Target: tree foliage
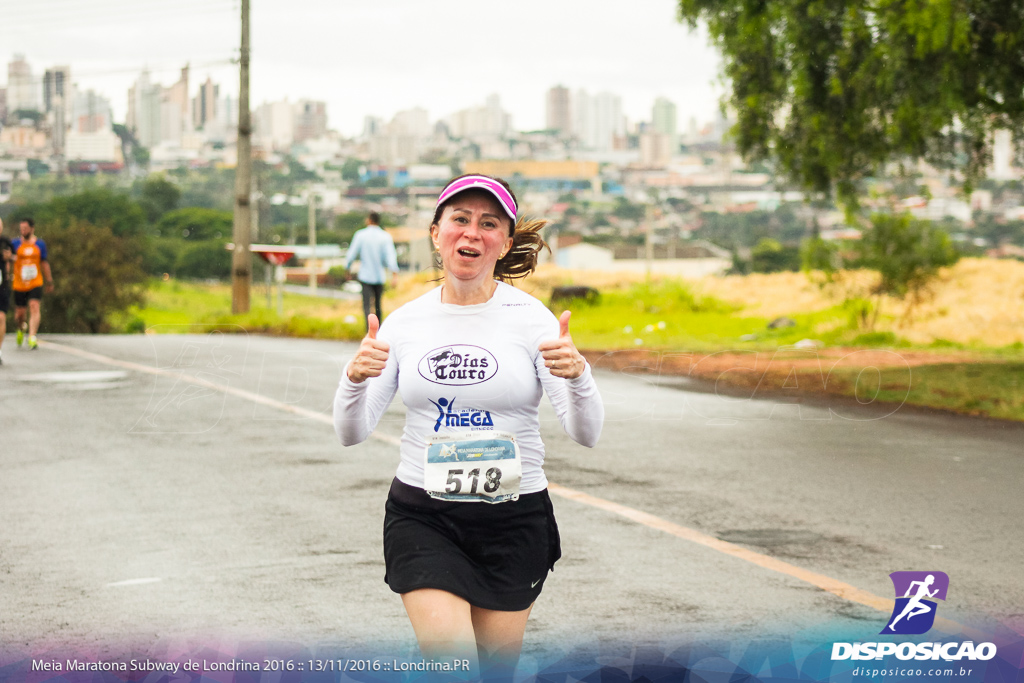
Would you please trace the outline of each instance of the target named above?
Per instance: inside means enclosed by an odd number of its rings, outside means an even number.
[[[139,196],[138,202],[143,208],[150,223],[155,223],[165,214],[176,209],[182,193],[179,187],[162,176],[158,175],[151,175],[142,182],[138,190]]]
[[[233,216],[231,212],[213,209],[189,207],[171,211],[165,214],[155,226],[158,236],[180,238],[190,241],[215,240],[228,241],[232,235],[233,227]]]
[[[763,238],[751,249],[751,261],[750,268],[752,272],[761,273],[769,273],[785,271],[794,271],[800,269],[800,253],[798,247],[785,245],[774,239],[768,238]]]
[[[858,184],[888,162],[919,158],[961,173],[968,188],[982,176],[991,156],[991,130],[1010,129],[1021,135],[1024,108],[1024,0],[719,0],[679,0],[679,19],[694,27],[703,22],[723,56],[723,71],[731,90],[726,102],[736,113],[735,139],[741,153],[751,160],[774,159],[793,182],[819,195],[836,194],[847,207],[857,206]]]
[[[875,214],[872,218],[870,229],[864,232],[858,246],[858,265],[877,271],[880,277],[873,293],[901,298],[921,292],[937,274],[940,268],[954,264],[958,259],[958,255],[947,233],[933,226],[930,222],[915,219],[907,214]]]
[[[222,242],[206,241],[189,245],[182,250],[178,257],[175,267],[175,273],[177,277],[196,279],[203,279],[212,278],[224,280],[229,278],[231,274],[231,252],[227,250]]]
[[[125,194],[102,188],[97,188],[40,202],[18,206],[11,216],[11,224],[31,216],[35,222],[37,235],[46,242],[55,284],[55,291],[44,298],[44,324],[47,331],[96,333],[108,330],[108,316],[142,300],[142,287],[145,277],[142,262],[146,244],[144,211]]]
[[[65,196],[56,196],[46,202],[38,203],[30,203],[19,207],[14,213],[15,220],[19,220],[23,217],[32,217],[41,229],[39,234],[67,226],[77,220],[94,226],[108,228],[115,237],[141,236],[145,233],[146,217],[143,209],[126,194],[105,188],[95,188]]]
[[[141,268],[142,252],[141,238],[137,236],[118,236],[109,227],[93,225],[75,217],[47,225],[43,236],[47,244],[49,261],[54,274],[55,291],[44,298],[44,325],[49,332],[98,333],[108,331],[108,315],[142,302],[145,274]]]
[[[916,219],[908,214],[890,214],[878,213],[871,216],[870,224],[862,233],[861,239],[843,245],[823,240],[817,236],[803,243],[801,251],[805,270],[820,272],[825,278],[822,284],[837,284],[845,289],[848,303],[862,298],[865,294],[874,298],[874,304],[862,311],[861,318],[869,328],[873,328],[881,309],[882,296],[908,300],[907,316],[928,295],[931,283],[936,279],[941,268],[955,264],[960,257],[947,233],[930,222]],[[843,269],[869,268],[879,274],[869,291],[862,294],[842,285]]]

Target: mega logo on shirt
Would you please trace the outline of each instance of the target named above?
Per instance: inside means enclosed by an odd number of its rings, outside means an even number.
[[[493,428],[494,423],[490,412],[473,408],[455,408],[455,397],[449,398],[442,397],[437,400],[427,399],[440,412],[434,426],[434,432],[438,432],[442,424],[446,427],[460,427]]]
[[[463,386],[477,384],[491,379],[496,373],[498,366],[496,359],[489,351],[478,346],[457,344],[438,348],[427,353],[418,364],[418,372],[424,378],[433,383],[454,386]]]

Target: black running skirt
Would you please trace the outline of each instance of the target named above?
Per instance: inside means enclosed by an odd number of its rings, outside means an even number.
[[[450,592],[481,608],[504,611],[519,611],[529,608],[539,595],[548,572],[561,555],[559,536],[548,491],[520,495],[519,500],[500,503],[452,502],[433,499],[422,489],[404,484],[396,478],[392,484],[386,506],[384,529],[385,580],[393,591],[400,594],[423,588],[433,588]]]

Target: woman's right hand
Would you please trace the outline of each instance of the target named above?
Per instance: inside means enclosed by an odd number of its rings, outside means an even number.
[[[389,356],[390,344],[376,338],[380,324],[376,314],[369,314],[368,319],[368,333],[363,339],[355,356],[347,367],[347,375],[349,380],[356,384],[361,383],[368,378],[380,376],[384,369]]]

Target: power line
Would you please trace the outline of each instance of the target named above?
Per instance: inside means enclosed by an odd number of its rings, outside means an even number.
[[[154,73],[178,71],[184,66],[188,66],[190,70],[207,68],[219,66],[228,66],[237,64],[237,57],[199,63],[187,61],[183,64],[179,63],[175,65],[161,66],[148,65],[99,70],[83,70],[72,69],[71,74],[73,81],[79,78],[86,78],[109,75],[115,75],[129,73],[140,73],[144,71]],[[20,79],[19,83],[29,82],[35,84],[45,83],[45,74],[41,76],[32,75],[29,79]],[[55,66],[67,66],[63,64]],[[52,70],[53,67],[45,70]]]

